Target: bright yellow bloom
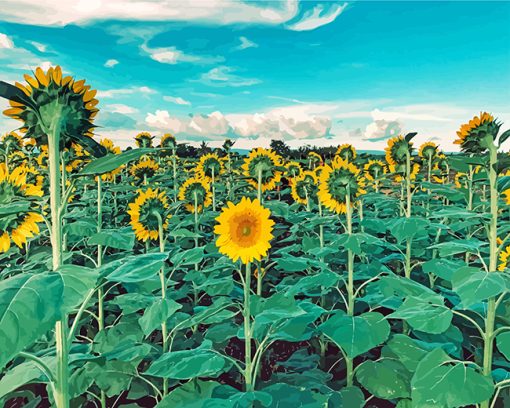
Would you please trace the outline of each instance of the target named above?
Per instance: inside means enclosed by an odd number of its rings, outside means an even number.
[[[483,143],[488,134],[493,140],[497,134],[500,126],[492,115],[486,112],[480,112],[480,116],[474,116],[468,123],[461,125],[460,129],[456,132],[458,137],[453,143],[460,145],[462,150],[466,152],[475,154],[482,153],[487,149],[487,145]]]
[[[338,147],[336,152],[335,155],[338,156],[344,160],[348,162],[352,161],[356,158],[357,154],[356,149],[350,144],[343,144]]]
[[[345,213],[347,208],[346,206],[347,196],[350,198],[351,206],[353,206],[357,197],[367,192],[364,190],[365,184],[365,179],[360,176],[360,170],[353,164],[338,158],[332,162],[331,166],[325,165],[321,173],[318,198],[325,207],[337,213]]]
[[[127,212],[130,216],[130,223],[137,239],[144,242],[148,240],[157,240],[159,237],[159,218],[161,218],[162,226],[165,231],[168,227],[168,223],[170,216],[167,212],[169,205],[165,192],[149,188],[146,191],[138,190],[138,195],[134,201],[128,205],[129,209]]]
[[[281,179],[282,172],[276,168],[282,166],[281,157],[271,150],[260,148],[252,150],[248,156],[244,161],[242,167],[244,174],[248,179],[248,183],[252,185],[253,187],[258,188],[258,180],[260,175],[261,183],[261,191],[268,191],[273,190]]]
[[[501,251],[499,257],[500,263],[498,267],[499,272],[500,271],[504,271],[507,267],[508,262],[510,258],[510,245],[507,245],[505,249]]]
[[[510,205],[510,188],[505,190],[502,193],[502,195],[506,204],[509,205]]]
[[[235,262],[240,258],[242,263],[246,264],[255,260],[260,261],[262,257],[267,255],[268,251],[271,247],[270,242],[273,237],[272,231],[274,223],[270,218],[270,212],[267,208],[263,207],[257,199],[253,200],[243,197],[240,203],[235,205],[230,201],[215,220],[219,223],[214,227],[214,232],[219,235],[216,244],[219,249],[219,252],[227,256]]]
[[[195,203],[196,201],[197,212],[201,212],[205,207],[209,207],[212,203],[212,194],[209,185],[205,180],[195,177],[185,181],[179,190],[178,199],[185,202],[185,207],[189,212],[194,213],[195,211]]]

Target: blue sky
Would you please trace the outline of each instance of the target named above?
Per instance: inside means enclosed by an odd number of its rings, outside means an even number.
[[[65,0],[4,0],[0,12],[0,78],[12,82],[39,65],[60,64],[64,70],[78,78],[85,78],[99,93],[101,112],[97,119],[99,137],[111,137],[125,147],[138,131],[147,130],[157,135],[171,131],[182,141],[208,141],[213,147],[228,137],[238,139],[237,147],[267,146],[271,139],[282,139],[291,145],[332,145],[349,142],[361,149],[382,149],[388,138],[400,132],[419,131],[418,141],[435,140],[446,150],[452,150],[455,131],[459,125],[481,110],[488,110],[510,124],[510,2],[382,2],[300,2],[296,0],[248,2],[225,0],[182,2],[169,1]],[[0,131],[6,131],[18,126],[15,121],[0,119]]]

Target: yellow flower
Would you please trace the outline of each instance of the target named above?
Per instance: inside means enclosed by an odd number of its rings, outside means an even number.
[[[248,157],[246,158],[242,167],[244,174],[248,179],[248,183],[252,185],[253,187],[258,188],[258,179],[260,174],[261,180],[261,191],[269,191],[274,189],[277,183],[281,181],[282,172],[277,169],[277,167],[282,166],[281,161],[281,157],[271,150],[260,148],[258,148],[251,151]]]
[[[2,138],[2,144],[10,150],[20,150],[23,146],[23,139],[18,134],[14,132],[12,132],[5,134]]]
[[[394,178],[395,182],[399,183],[403,181],[406,172],[405,167],[405,165],[401,164],[401,165],[394,166],[396,165],[390,165],[389,168],[390,173],[394,174]],[[411,169],[410,180],[414,181],[419,173],[420,169],[420,165],[418,163],[414,163],[411,165]]]
[[[343,144],[338,147],[336,152],[335,155],[338,156],[344,160],[348,162],[353,161],[356,157],[357,156],[356,149],[350,144]]]
[[[377,180],[386,173],[386,167],[382,161],[378,160],[369,160],[369,162],[365,164],[364,169],[365,178],[372,181]]]
[[[418,154],[420,158],[427,159],[427,161],[430,157],[432,159],[436,156],[438,148],[438,147],[435,143],[431,142],[425,142],[420,146]]]
[[[318,165],[322,165],[323,163],[323,158],[317,153],[313,151],[310,151],[308,154],[308,158],[310,163],[310,167],[313,168]]]
[[[292,178],[299,176],[302,172],[301,164],[295,161],[291,161],[285,165],[287,177]]]
[[[40,146],[40,152],[37,157],[36,160],[40,169],[44,170],[48,169],[48,149],[47,145],[44,145]]]
[[[160,141],[160,146],[158,147],[165,148],[175,148],[176,146],[176,139],[172,134],[168,133],[167,133],[163,135]]]
[[[507,205],[510,205],[510,188],[508,189],[507,189],[502,192],[502,196],[504,197],[504,200]]]
[[[224,171],[223,163],[220,159],[217,154],[213,153],[209,153],[202,156],[199,161],[195,170],[196,174],[196,177],[203,179],[208,183],[211,183],[213,180],[213,175],[216,182],[219,177]]]
[[[121,153],[120,147],[114,145],[112,139],[105,138],[100,141],[101,145],[106,148],[107,152],[111,154],[117,155]],[[111,182],[115,181],[118,174],[120,174],[124,166],[119,166],[118,168],[108,173],[101,175],[101,179],[104,181]]]
[[[499,257],[500,263],[498,267],[499,272],[500,271],[504,271],[507,267],[508,261],[510,258],[510,245],[507,245],[505,249],[501,251]]]
[[[460,129],[456,132],[458,137],[453,143],[460,145],[462,150],[466,152],[476,154],[483,153],[488,147],[486,139],[488,135],[492,142],[495,138],[499,130],[500,124],[496,122],[495,118],[490,114],[486,112],[481,112],[479,116],[474,116],[468,123],[461,125]]]
[[[149,188],[146,191],[138,190],[138,195],[134,202],[128,204],[129,209],[127,212],[130,216],[130,223],[137,239],[144,242],[149,239],[156,240],[159,238],[159,218],[161,218],[162,226],[164,230],[168,228],[168,223],[170,216],[167,212],[169,205],[165,192]]]
[[[327,165],[321,171],[318,197],[322,204],[327,208],[337,213],[345,213],[347,208],[346,205],[347,196],[348,194],[352,205],[354,205],[356,198],[365,193],[365,182],[364,178],[360,176],[360,170],[353,164],[339,158],[332,162],[331,166]]]
[[[139,160],[135,165],[132,165],[130,172],[132,176],[140,180],[144,180],[145,178],[149,178],[155,175],[159,168],[159,165],[153,160],[149,158]]]
[[[149,148],[153,147],[153,142],[152,142],[154,138],[150,133],[146,132],[141,132],[135,136],[135,142],[138,147],[143,148]]]
[[[42,188],[44,182],[44,178],[35,167],[24,164],[24,165],[20,167],[21,171],[26,177],[26,182],[27,184],[31,184],[36,186]]]
[[[304,171],[298,176],[294,178],[291,182],[291,194],[294,200],[300,204],[307,205],[309,200],[315,198],[317,193],[317,183],[318,179],[314,171]]]
[[[270,211],[262,206],[257,199],[253,200],[243,197],[240,203],[235,205],[230,201],[215,220],[219,223],[214,227],[214,232],[219,235],[216,244],[219,249],[219,252],[227,256],[235,263],[239,258],[245,264],[258,260],[260,261],[262,256],[266,256],[271,246],[270,242],[273,237],[272,231],[274,223],[270,218]]]
[[[0,225],[0,252],[7,252],[11,245],[11,240],[20,248],[27,242],[27,238],[31,238],[40,233],[37,223],[43,222],[43,217],[36,212],[30,210],[34,205],[26,201],[35,197],[43,197],[42,187],[27,183],[27,177],[26,173],[22,167],[17,167],[9,174],[4,163],[0,165],[0,202],[3,206],[12,205],[12,212],[2,215],[2,221]],[[20,206],[18,211],[16,205],[17,204],[27,203],[27,206]]]
[[[388,140],[388,143],[385,149],[385,154],[386,160],[389,165],[396,165],[405,163],[407,155],[411,155],[413,143],[408,141],[402,136],[398,136]]]
[[[201,212],[206,207],[210,206],[212,203],[212,195],[209,186],[205,180],[195,177],[185,181],[179,190],[178,199],[185,202],[185,208],[192,213],[195,211],[195,201],[196,199],[197,212]]]

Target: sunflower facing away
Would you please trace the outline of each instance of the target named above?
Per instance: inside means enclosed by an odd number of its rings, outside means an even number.
[[[159,165],[153,160],[149,158],[139,160],[135,165],[131,166],[130,172],[132,176],[139,180],[143,180],[151,177],[155,175],[159,168]]]
[[[343,144],[338,147],[336,152],[335,155],[338,156],[344,160],[348,162],[353,161],[356,157],[357,156],[356,149],[350,144]]]
[[[462,125],[457,132],[458,139],[454,140],[454,144],[460,145],[462,151],[469,153],[478,154],[482,153],[486,151],[490,143],[493,143],[499,130],[500,125],[491,114],[482,111],[479,116],[476,116],[467,123]]]
[[[139,190],[135,201],[128,205],[129,209],[127,212],[130,216],[130,223],[137,239],[144,242],[148,240],[157,240],[159,237],[159,220],[158,215],[161,218],[163,229],[167,230],[170,217],[167,210],[169,206],[165,192],[149,188],[145,191]]]
[[[261,191],[269,191],[274,189],[277,183],[281,180],[282,172],[277,169],[277,167],[281,166],[281,157],[271,150],[260,148],[256,148],[250,152],[249,156],[246,158],[242,167],[244,175],[248,178],[248,183],[252,185],[253,187],[258,188],[258,177],[261,176]]]
[[[110,154],[117,155],[121,153],[120,147],[114,145],[112,139],[105,138],[100,141],[101,145],[106,148],[107,152]],[[108,173],[101,175],[101,179],[104,181],[111,182],[115,181],[116,177],[122,172],[123,166],[119,166],[118,168]]]
[[[340,159],[335,159],[331,165],[324,166],[320,176],[320,180],[318,198],[325,207],[337,213],[346,213],[346,199],[348,193],[352,206],[358,196],[365,194],[365,180],[360,175],[360,170],[353,164]]]
[[[386,167],[382,161],[378,160],[369,160],[369,162],[365,164],[364,169],[365,178],[372,181],[380,179],[386,172]]]
[[[510,246],[509,244],[506,248],[501,251],[499,257],[500,263],[498,267],[499,272],[500,271],[504,271],[507,268],[508,262],[510,259]]]
[[[297,177],[302,173],[302,169],[300,163],[293,161],[291,161],[285,165],[286,171],[286,176],[289,178],[293,178]]]
[[[154,138],[150,133],[146,132],[141,132],[135,136],[135,142],[138,148],[149,148],[153,147],[153,140]]]
[[[435,158],[438,152],[438,147],[435,143],[431,142],[425,142],[420,146],[418,154],[421,158],[426,160],[433,159]]]
[[[158,147],[165,148],[175,149],[177,145],[176,140],[176,139],[172,134],[168,133],[167,133],[163,135],[160,141],[160,146]]]
[[[408,154],[411,155],[413,143],[408,141],[402,136],[398,136],[388,140],[388,144],[385,150],[385,154],[386,160],[389,165],[397,165],[406,163],[406,158]]]
[[[317,184],[318,178],[314,171],[305,171],[291,181],[291,195],[295,201],[306,206],[310,200],[316,198],[317,194]]]
[[[41,187],[27,183],[27,178],[21,167],[16,168],[8,175],[5,164],[0,164],[0,205],[6,206],[9,205],[11,210],[3,214],[0,220],[0,253],[8,251],[11,245],[11,240],[20,248],[27,242],[27,238],[31,238],[40,233],[37,223],[43,222],[43,217],[34,211],[30,211],[33,206],[28,200],[38,197],[43,197],[43,192]]]
[[[310,169],[314,169],[317,166],[322,164],[323,162],[323,160],[321,156],[317,153],[313,151],[310,151],[308,154],[309,165]]]
[[[195,177],[185,181],[179,190],[178,199],[185,202],[185,208],[191,213],[195,212],[195,199],[197,206],[197,212],[201,212],[205,207],[209,207],[212,203],[212,194],[210,190],[209,185],[205,180]]]
[[[26,103],[10,100],[11,107],[3,112],[9,117],[22,121],[24,124],[20,131],[26,134],[26,138],[36,138],[38,145],[47,144],[47,129],[43,128],[44,124],[49,124],[56,115],[66,119],[61,121],[61,129],[62,141],[68,142],[78,136],[91,136],[94,128],[93,121],[98,111],[96,107],[98,100],[94,98],[97,91],[91,90],[89,85],[85,85],[85,80],[76,81],[70,76],[63,76],[60,66],[50,67],[45,73],[39,66],[35,71],[35,78],[28,75],[24,75],[27,84],[15,83],[16,87],[22,91],[26,99]]]
[[[20,150],[23,146],[23,139],[18,134],[14,132],[12,132],[5,134],[2,138],[2,144],[5,150],[13,151]]]
[[[391,165],[389,166],[389,170],[394,176],[394,181],[398,183],[399,183],[405,180],[406,167],[403,163],[398,165]],[[417,176],[419,173],[420,169],[420,165],[417,163],[412,163],[411,166],[410,180],[416,180]]]
[[[198,163],[195,171],[198,178],[203,179],[208,183],[212,182],[213,180],[217,181],[219,177],[224,171],[224,167],[222,162],[216,153],[209,153],[200,157],[200,159]]]
[[[267,208],[263,207],[257,199],[253,200],[243,197],[240,203],[235,205],[230,201],[220,215],[216,218],[217,224],[214,229],[214,232],[219,235],[216,244],[219,249],[219,252],[227,256],[235,263],[239,258],[244,265],[259,259],[266,255],[271,246],[270,242],[273,237],[272,231],[274,223],[270,218],[270,212]]]

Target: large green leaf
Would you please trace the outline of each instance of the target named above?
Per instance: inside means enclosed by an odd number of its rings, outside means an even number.
[[[131,228],[122,228],[124,229],[108,230],[103,230],[91,236],[88,240],[88,245],[102,245],[103,247],[107,247],[124,250],[129,250],[133,248],[135,239],[135,236]]]
[[[390,326],[388,322],[381,313],[373,312],[369,312],[355,317],[346,315],[344,312],[337,312],[329,318],[326,322],[318,327],[323,333],[344,350],[349,357],[353,358],[364,353],[381,344],[388,338],[390,331]]]
[[[125,390],[129,389],[132,380],[137,374],[136,366],[133,363],[129,362],[114,360],[108,360],[101,363],[91,362],[87,363],[86,366],[87,375],[92,378],[98,387],[105,392],[108,397],[111,397],[119,394]]]
[[[134,160],[138,159],[142,156],[150,153],[154,153],[155,149],[145,148],[139,148],[125,151],[118,155],[112,154],[107,155],[94,160],[85,166],[77,175],[79,177],[84,176],[88,176],[107,173],[116,169],[122,165]]]
[[[510,333],[509,331],[498,334],[496,338],[496,343],[499,351],[504,355],[506,359],[510,361]]]
[[[18,275],[0,282],[0,370],[4,367],[16,354],[35,343],[37,339],[51,329],[62,314],[61,308],[64,291],[64,284],[59,273],[42,273],[37,275],[27,274]]]
[[[427,354],[421,361],[418,366],[411,382],[412,388],[411,394],[414,407],[441,408],[451,408],[477,404],[490,398],[494,391],[494,386],[492,381],[489,377],[485,377],[469,365],[455,362],[441,349],[436,349]]]
[[[152,277],[163,267],[164,263],[168,256],[168,253],[150,253],[148,254],[144,254],[131,256],[118,260],[114,261],[109,264],[104,265],[101,269],[101,274],[106,277],[107,280],[114,282],[131,283],[143,281]]]
[[[453,289],[459,296],[462,301],[462,305],[466,308],[474,304],[498,295],[505,291],[505,281],[499,272],[487,272],[478,268],[468,267],[462,267],[455,272],[452,279]]]
[[[427,350],[421,347],[417,341],[403,334],[395,334],[387,343],[383,349],[381,355],[387,357],[397,359],[404,365],[406,369],[412,372],[415,371],[416,367],[423,357],[427,354]]]
[[[214,377],[218,375],[229,367],[228,361],[222,356],[210,350],[211,341],[205,340],[200,347],[192,350],[175,351],[166,353],[153,362],[145,374],[158,377],[185,380],[200,377]]]
[[[82,303],[89,291],[94,289],[99,275],[99,270],[75,265],[63,265],[58,269],[58,273],[61,275],[64,284],[63,307],[66,310],[71,310],[77,307]]]
[[[410,374],[401,362],[391,359],[385,359],[375,362],[370,360],[366,361],[356,368],[356,377],[360,384],[373,395],[379,398],[387,399],[391,399],[409,397],[411,392],[410,385]]]
[[[139,319],[139,323],[145,335],[148,335],[161,325],[161,323],[165,321],[169,318],[178,310],[182,308],[182,305],[170,299],[163,299],[159,298],[151,305],[146,309],[143,316]]]
[[[32,361],[28,360],[8,370],[0,379],[0,398],[14,391],[23,385],[35,382],[48,382],[48,380],[37,365]],[[56,364],[56,360],[54,356],[44,356],[40,358],[53,372]]]

